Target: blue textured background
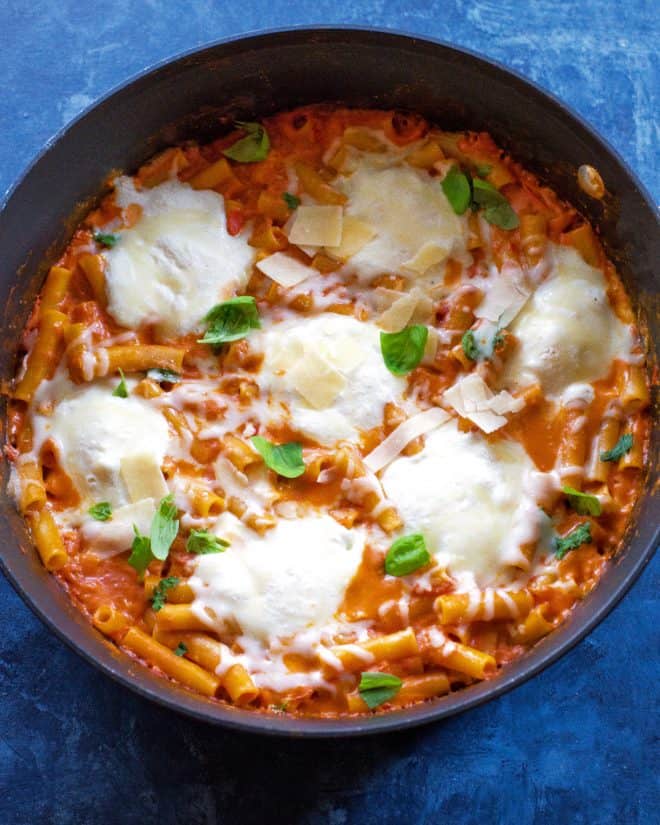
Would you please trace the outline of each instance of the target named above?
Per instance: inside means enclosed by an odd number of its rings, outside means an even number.
[[[298,742],[259,739],[208,728],[150,705],[94,671],[45,630],[0,577],[0,823],[103,823],[211,824],[216,822],[393,823],[451,822],[482,823],[650,823],[659,821],[657,667],[657,599],[660,559],[656,559],[615,612],[570,654],[538,677],[499,700],[444,723],[411,732],[358,741]],[[566,101],[603,133],[633,167],[657,200],[660,183],[656,164],[659,102],[659,11],[655,2],[456,0],[418,1],[355,0],[343,11],[334,0],[244,0],[240,2],[121,0],[100,4],[68,0],[0,3],[0,190],[7,188],[50,136],[102,93],[150,64],[213,39],[267,27],[324,22],[399,28],[464,45],[517,69]]]

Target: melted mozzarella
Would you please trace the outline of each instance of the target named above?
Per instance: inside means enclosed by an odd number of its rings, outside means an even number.
[[[518,443],[506,441],[487,442],[478,434],[460,432],[452,420],[426,436],[425,448],[414,456],[397,458],[382,474],[382,484],[387,496],[395,505],[403,521],[405,533],[420,532],[424,535],[430,552],[453,576],[473,575],[479,587],[496,583],[502,576],[507,565],[524,563],[518,544],[538,537],[543,514],[537,506],[521,506],[531,502],[524,489],[531,478],[537,476],[530,459]],[[519,524],[518,519],[524,519],[526,524]]]
[[[372,227],[377,234],[350,259],[350,264],[362,279],[368,280],[382,273],[403,273],[412,278],[425,277],[431,280],[438,279],[442,272],[442,262],[453,253],[465,250],[466,222],[454,213],[438,181],[425,172],[406,165],[378,168],[364,160],[352,175],[341,180],[339,186],[348,197],[345,212]]]
[[[163,335],[178,335],[199,329],[200,321],[213,305],[229,298],[245,286],[254,254],[245,234],[233,237],[227,233],[223,198],[213,191],[195,191],[188,185],[172,180],[150,189],[137,192],[129,179],[121,179],[117,185],[117,201],[122,207],[134,202],[142,207],[142,216],[133,227],[121,232],[116,246],[105,252],[108,311],[123,327],[136,328],[145,323],[155,324]]]
[[[399,399],[406,386],[406,380],[392,375],[385,366],[380,349],[379,329],[375,326],[351,317],[329,313],[321,316],[284,322],[259,335],[251,336],[251,344],[263,349],[265,356],[259,381],[262,388],[269,390],[273,403],[286,403],[294,427],[322,444],[330,444],[342,439],[356,439],[359,432],[382,424],[384,404]]]
[[[213,531],[231,544],[225,552],[200,556],[196,562],[194,573],[189,582],[195,594],[192,609],[199,618],[217,630],[237,625],[243,634],[267,644],[278,638],[288,638],[311,628],[321,628],[332,620],[343,599],[344,592],[360,563],[365,539],[359,530],[348,530],[326,515],[305,517],[295,520],[280,520],[277,525],[262,536],[257,535],[230,514],[225,513],[217,521]]]
[[[51,417],[44,420],[41,438],[51,438],[58,451],[62,467],[72,479],[85,502],[109,501],[115,507],[129,503],[130,499],[120,472],[122,461],[136,454],[149,455],[160,467],[165,455],[169,438],[167,423],[163,416],[142,399],[133,396],[124,399],[112,396],[107,388],[89,387],[59,404]]]
[[[503,384],[515,389],[539,382],[547,396],[557,398],[573,383],[593,382],[606,376],[614,358],[629,359],[632,340],[631,330],[617,318],[608,300],[605,279],[601,271],[586,264],[576,251],[569,247],[553,246],[554,265],[549,276],[535,291],[512,325],[511,330],[519,339],[519,347],[506,364]]]

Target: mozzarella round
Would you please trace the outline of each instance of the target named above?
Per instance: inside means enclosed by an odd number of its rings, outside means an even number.
[[[364,160],[350,176],[341,180],[338,185],[348,198],[344,213],[363,222],[375,231],[375,236],[350,258],[350,265],[364,281],[384,273],[402,273],[411,278],[425,277],[431,281],[440,280],[443,271],[442,264],[451,254],[465,249],[466,221],[454,213],[442,189],[440,182],[425,172],[404,164],[381,169]]]
[[[163,416],[142,399],[135,397],[121,398],[112,396],[109,389],[93,386],[82,390],[76,395],[59,403],[52,416],[44,420],[41,438],[50,438],[57,448],[62,467],[72,479],[85,502],[109,501],[114,507],[128,504],[129,497],[120,473],[121,460],[136,455],[149,455],[158,465],[162,464],[169,441],[168,425]]]
[[[109,313],[124,327],[136,328],[145,323],[154,324],[162,335],[181,335],[199,329],[201,320],[212,306],[229,298],[246,285],[254,253],[244,233],[233,237],[227,232],[223,197],[212,191],[196,191],[187,184],[172,180],[150,189],[136,191],[130,179],[122,178],[117,182],[117,203],[124,207],[136,202],[142,209],[142,215],[133,227],[120,232],[117,244],[103,254],[106,260],[106,285]]]
[[[396,458],[382,474],[382,486],[388,498],[396,507],[404,523],[403,533],[423,533],[429,552],[453,575],[473,574],[479,587],[496,583],[507,566],[521,561],[519,548],[512,546],[512,536],[518,541],[523,534],[518,523],[520,516],[533,521],[525,537],[534,536],[542,519],[542,511],[535,507],[520,507],[526,498],[524,484],[534,471],[532,462],[518,442],[503,441],[487,442],[480,434],[460,432],[453,420],[426,436],[425,448],[414,456]]]
[[[506,362],[502,385],[514,389],[539,382],[548,397],[559,398],[572,383],[590,383],[606,376],[614,359],[629,360],[632,340],[630,327],[622,323],[613,311],[607,296],[605,279],[601,271],[586,264],[578,253],[570,247],[554,246],[552,253],[554,261],[550,275],[534,292],[512,325],[511,330],[519,340],[519,347]]]
[[[361,561],[365,538],[360,530],[348,530],[326,515],[314,515],[292,520],[280,520],[275,527],[261,536],[248,529],[230,513],[224,513],[217,521],[213,532],[231,543],[225,552],[200,556],[196,561],[194,573],[189,582],[195,595],[193,610],[198,617],[217,630],[237,626],[241,633],[268,645],[276,639],[287,639],[310,628],[321,628],[333,619],[342,602],[345,590]]]
[[[393,375],[385,366],[380,348],[380,331],[374,324],[359,321],[353,317],[330,313],[310,318],[285,321],[250,339],[252,345],[262,349],[265,357],[259,379],[260,386],[270,393],[272,414],[277,415],[282,403],[286,405],[292,426],[321,444],[331,444],[342,439],[357,439],[360,432],[382,424],[384,407],[387,402],[399,401],[406,386],[406,380]]]

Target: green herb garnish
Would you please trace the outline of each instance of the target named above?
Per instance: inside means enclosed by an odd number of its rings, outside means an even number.
[[[247,336],[250,330],[261,328],[261,325],[256,304],[255,298],[251,296],[237,296],[212,308],[203,319],[207,324],[207,329],[203,338],[199,339],[199,343],[217,345],[241,339]]]
[[[179,527],[179,522],[177,518],[177,510],[171,494],[161,500],[152,521],[150,535],[151,551],[154,557],[160,560],[166,560],[172,544],[177,535]]]
[[[105,502],[100,502],[92,506],[88,509],[88,513],[96,520],[101,521],[106,521],[112,518],[112,507],[109,502],[103,501]]]
[[[301,204],[300,198],[288,192],[284,192],[282,197],[288,208],[292,210],[297,208]]]
[[[115,388],[112,393],[113,396],[123,398],[128,398],[128,390],[126,385],[125,376],[121,368],[119,368],[120,380],[119,384]]]
[[[450,204],[454,212],[459,215],[464,214],[470,204],[472,196],[470,182],[466,174],[462,172],[458,166],[454,165],[450,169],[441,183],[442,189]]]
[[[395,576],[405,576],[429,563],[430,559],[423,534],[411,534],[401,537],[393,542],[387,553],[385,560],[385,570],[388,575]]]
[[[633,436],[629,432],[620,437],[614,447],[609,450],[600,453],[600,460],[604,462],[612,462],[620,460],[623,456],[630,451],[633,445]]]
[[[424,325],[412,325],[394,333],[380,332],[380,338],[381,352],[386,366],[390,372],[396,375],[405,375],[417,367],[423,358],[428,336],[428,328]]]
[[[473,361],[477,361],[479,359],[480,351],[475,338],[474,331],[470,329],[465,332],[462,337],[461,343],[463,351],[467,358]]]
[[[568,498],[570,506],[579,514],[583,515],[600,516],[602,512],[602,508],[600,500],[594,495],[581,492],[569,486],[563,486],[562,491]]]
[[[575,528],[565,536],[555,538],[555,556],[562,560],[568,552],[577,548],[584,544],[592,543],[591,528],[590,522],[584,522]]]
[[[515,229],[520,223],[517,215],[505,197],[490,183],[479,178],[475,178],[472,182],[473,188],[473,200],[475,204],[482,208],[484,218],[490,223],[506,230]]]
[[[222,151],[224,155],[235,161],[247,163],[262,161],[267,157],[270,146],[269,136],[264,128],[261,124],[254,122],[243,122],[237,121],[235,124],[247,133],[244,137],[239,139],[227,149]]]
[[[393,698],[400,691],[402,684],[402,680],[398,677],[392,674],[377,672],[362,672],[358,689],[361,697],[370,709],[372,710]]]
[[[188,651],[187,647],[183,642],[179,642],[179,643],[173,651],[176,656],[181,657]]]
[[[133,528],[135,535],[132,543],[131,554],[128,559],[128,563],[136,570],[140,578],[142,577],[153,557],[151,550],[151,542],[149,537],[141,535],[136,525],[134,523]]]
[[[147,371],[147,377],[159,383],[167,383],[174,384],[180,382],[181,378],[179,374],[171,370],[158,368],[154,368]]]
[[[229,542],[226,541],[213,534],[203,530],[192,530],[186,544],[186,550],[191,553],[202,555],[207,554],[223,552],[229,546]]]
[[[154,611],[156,612],[160,611],[165,604],[167,597],[167,592],[178,585],[180,580],[178,577],[171,576],[161,580],[153,591],[152,598],[152,606]]]
[[[99,244],[106,247],[111,248],[115,246],[119,239],[119,236],[111,233],[96,232],[94,235],[94,240]]]
[[[255,436],[250,439],[253,445],[261,455],[266,465],[277,474],[286,478],[297,478],[305,472],[305,466],[302,455],[302,445],[298,442],[293,442],[277,445],[260,436]]]
[[[479,164],[475,166],[475,170],[478,176],[482,178],[487,178],[491,172],[493,168],[493,166],[489,164]]]

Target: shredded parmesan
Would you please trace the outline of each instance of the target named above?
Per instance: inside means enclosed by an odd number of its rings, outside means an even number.
[[[323,205],[312,205],[308,206],[298,206],[289,233],[289,241],[294,244],[309,246],[326,246],[335,247],[340,245],[342,240],[343,211],[341,206]]]
[[[411,441],[446,422],[450,416],[442,409],[435,407],[420,413],[406,420],[400,425],[377,447],[365,457],[364,462],[368,469],[375,473],[382,469],[394,460],[398,455]]]
[[[256,267],[268,277],[279,285],[287,289],[292,287],[319,273],[311,267],[304,265],[294,258],[282,252],[277,252],[257,262]]]
[[[523,408],[525,402],[520,398],[515,398],[505,391],[494,394],[480,376],[476,373],[472,373],[457,382],[443,394],[443,398],[459,415],[472,421],[485,433],[491,433],[505,425],[508,420],[504,417],[505,413],[517,412]]]

